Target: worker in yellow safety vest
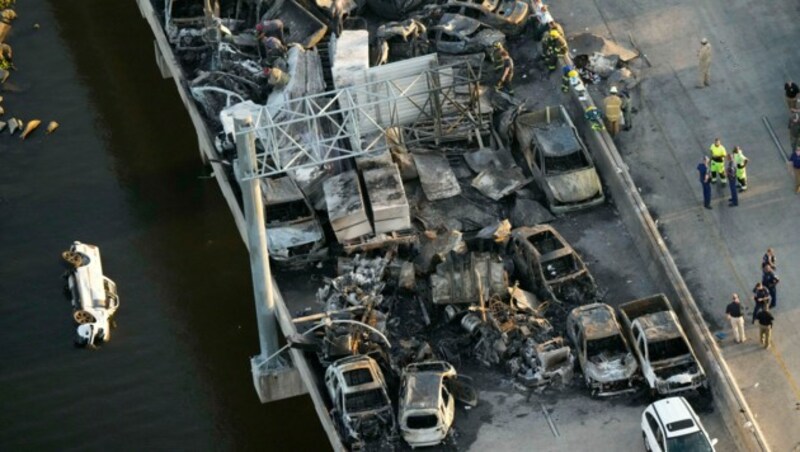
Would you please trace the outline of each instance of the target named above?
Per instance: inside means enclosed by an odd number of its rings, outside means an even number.
[[[732,151],[733,156],[733,160],[736,166],[736,175],[739,191],[742,192],[747,190],[747,178],[746,167],[750,160],[745,156],[743,152],[739,146],[735,146]]]
[[[720,175],[720,183],[725,184],[727,180],[724,167],[727,152],[725,148],[721,143],[720,138],[715,138],[714,143],[709,147],[711,162],[710,166],[711,174],[711,182],[716,182],[717,176]]]
[[[607,128],[610,134],[614,137],[620,132],[620,123],[622,112],[623,101],[618,94],[617,86],[612,86],[609,92],[610,93],[604,100],[604,111],[607,122]]]

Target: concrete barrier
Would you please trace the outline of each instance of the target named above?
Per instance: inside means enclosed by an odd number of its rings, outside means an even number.
[[[707,374],[715,403],[720,409],[724,421],[739,447],[751,451],[770,451],[769,447],[743,395],[736,384],[717,344],[708,328],[696,303],[676,265],[625,164],[608,132],[593,130],[590,123],[583,116],[585,108],[596,105],[589,95],[583,101],[573,89],[569,109],[575,119],[575,124],[591,152],[608,192],[646,265],[647,271],[656,284],[670,299],[696,353]]]

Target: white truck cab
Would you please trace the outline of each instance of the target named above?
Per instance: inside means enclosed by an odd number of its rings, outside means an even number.
[[[76,344],[82,346],[94,346],[110,339],[110,320],[120,305],[115,282],[103,275],[99,247],[75,241],[69,250],[63,252],[62,256],[71,266],[65,276],[67,280],[66,290],[73,306],[73,318],[78,325],[77,329]]]

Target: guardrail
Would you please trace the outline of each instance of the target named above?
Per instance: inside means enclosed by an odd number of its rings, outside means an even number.
[[[770,452],[769,447],[744,397],[735,381],[713,336],[709,330],[695,301],[676,265],[625,164],[615,144],[607,131],[593,130],[583,115],[587,107],[596,105],[587,90],[586,100],[581,100],[575,89],[571,89],[572,104],[568,107],[576,118],[575,122],[592,154],[610,193],[614,203],[640,254],[644,259],[649,275],[667,296],[674,301],[673,306],[710,381],[711,391],[721,410],[722,417],[736,444],[748,450]],[[567,64],[573,63],[567,58]]]

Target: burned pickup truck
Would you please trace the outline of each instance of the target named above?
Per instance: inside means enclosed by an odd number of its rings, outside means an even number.
[[[325,258],[327,254],[324,233],[318,217],[306,198],[292,179],[287,177],[261,179],[262,196],[264,201],[269,254],[278,266],[286,268],[301,268]]]
[[[533,112],[523,113],[516,117],[514,126],[518,150],[522,155],[536,183],[544,193],[551,211],[556,214],[568,212],[602,204],[605,199],[599,176],[589,153],[564,107],[560,105]]]
[[[638,367],[636,359],[633,355],[617,321],[613,308],[603,303],[594,303],[573,309],[567,319],[567,333],[574,345],[587,387],[597,396],[610,396],[635,391],[635,383]]]
[[[548,225],[539,225],[514,229],[509,244],[517,273],[524,289],[537,293],[542,299],[575,304],[582,304],[592,301],[596,294],[597,288],[595,281],[579,255],[554,228]]]
[[[707,386],[706,376],[691,347],[675,313],[665,295],[659,294],[622,304],[619,308],[621,320],[627,331],[628,337],[639,360],[643,375],[653,393],[665,395],[696,389]]]

